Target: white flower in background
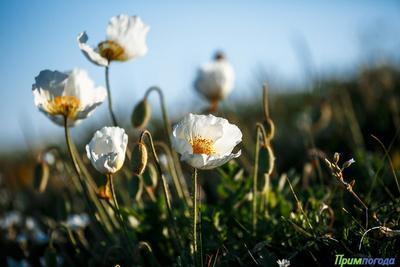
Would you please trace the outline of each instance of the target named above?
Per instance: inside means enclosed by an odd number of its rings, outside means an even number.
[[[80,214],[77,214],[69,215],[65,223],[67,227],[73,230],[82,229],[88,226],[90,222],[88,215],[84,213]]]
[[[128,141],[128,137],[124,129],[117,127],[104,127],[100,130],[96,131],[96,132],[90,142],[86,147],[87,156],[91,161],[92,165],[100,172],[104,174],[111,174],[117,172],[123,165],[125,158],[125,153]]]
[[[211,102],[217,103],[228,95],[232,91],[234,84],[235,76],[233,68],[222,53],[218,52],[214,57],[214,61],[207,63],[200,67],[197,74],[194,84],[196,90]]]
[[[100,66],[108,66],[109,62],[114,61],[125,61],[143,56],[147,53],[146,37],[150,27],[143,22],[139,16],[118,15],[111,18],[106,30],[106,40],[99,43],[97,47],[93,48],[87,44],[88,38],[87,34],[83,32],[78,35],[77,39],[79,47],[85,56],[93,63]]]
[[[283,260],[278,260],[277,262],[279,266],[280,267],[289,267],[290,265],[290,261],[286,259],[281,259]]]
[[[214,115],[200,115],[188,114],[182,121],[175,126],[173,130],[172,143],[173,148],[181,155],[181,159],[193,167],[200,169],[211,169],[222,165],[232,159],[240,156],[241,152],[233,153],[232,152],[235,146],[241,142],[242,138],[242,134],[239,128],[235,125],[229,123],[226,119],[213,116]]]
[[[35,83],[32,87],[34,102],[37,107],[41,111],[57,124],[64,125],[64,118],[67,118],[68,126],[72,126],[89,116],[95,108],[103,102],[107,95],[106,90],[102,87],[95,87],[94,83],[89,77],[86,71],[79,69],[74,69],[73,71],[64,73],[63,72],[46,70],[41,71],[35,79]]]
[[[1,218],[0,219],[0,228],[4,230],[4,229],[8,229],[10,227],[14,225],[19,225],[22,221],[22,217],[20,212],[18,211],[12,211],[5,213],[3,217]]]

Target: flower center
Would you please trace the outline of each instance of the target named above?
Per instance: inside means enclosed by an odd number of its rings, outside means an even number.
[[[124,61],[128,60],[128,59],[123,48],[117,43],[113,41],[108,40],[100,43],[99,43],[98,47],[100,55],[110,61]]]
[[[49,101],[47,107],[48,113],[52,114],[53,115],[62,115],[67,117],[68,118],[74,118],[76,115],[80,105],[80,101],[77,97],[73,96],[58,96],[53,99]]]
[[[190,144],[192,145],[193,154],[202,154],[211,155],[215,153],[215,150],[213,146],[215,141],[208,139],[197,136],[190,140]]]

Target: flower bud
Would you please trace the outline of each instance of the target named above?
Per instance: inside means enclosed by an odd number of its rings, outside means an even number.
[[[334,154],[333,161],[336,165],[338,163],[340,158],[340,154],[336,152]]]
[[[135,175],[142,175],[145,170],[147,164],[148,158],[148,154],[147,149],[144,143],[142,142],[138,142],[134,147],[132,153],[132,158],[131,160],[133,168],[133,171]]]
[[[152,113],[150,104],[148,103],[147,99],[143,99],[136,105],[132,113],[131,120],[131,122],[134,128],[145,129],[151,117],[151,113]]]
[[[355,161],[352,157],[351,159],[345,162],[342,167],[344,169],[350,167],[354,162],[355,164]]]

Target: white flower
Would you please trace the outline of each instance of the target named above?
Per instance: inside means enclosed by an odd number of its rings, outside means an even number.
[[[136,16],[120,15],[111,18],[106,30],[106,40],[99,43],[95,49],[87,45],[88,37],[85,32],[80,33],[77,38],[79,47],[85,56],[93,63],[100,66],[108,66],[109,62],[114,61],[125,61],[143,56],[147,53],[146,37],[150,27],[143,22],[140,17]]]
[[[86,147],[87,156],[91,161],[92,165],[100,172],[104,174],[109,174],[117,172],[123,165],[125,158],[125,153],[128,141],[128,137],[124,129],[117,127],[103,127],[102,129],[97,131],[90,142]]]
[[[37,107],[41,111],[57,124],[64,125],[64,118],[67,118],[68,126],[72,126],[89,116],[94,109],[103,102],[107,95],[106,90],[102,87],[95,87],[94,83],[89,77],[86,71],[78,69],[74,69],[73,71],[65,73],[57,71],[53,71],[47,70],[41,71],[35,79],[35,83],[32,87],[34,102]]]
[[[232,159],[240,156],[241,152],[231,153],[235,146],[241,142],[242,138],[242,134],[237,126],[229,123],[226,119],[213,116],[214,115],[200,115],[188,114],[180,123],[175,126],[173,130],[172,143],[173,148],[181,155],[181,160],[185,161],[193,167],[200,169],[211,169],[222,165]]]
[[[286,259],[281,259],[283,260],[278,260],[277,262],[279,266],[280,267],[289,267],[290,265],[290,261]]]
[[[211,102],[215,101],[219,101],[226,97],[232,90],[234,85],[235,76],[233,68],[229,62],[225,58],[222,53],[217,53],[213,61],[205,64],[198,70],[198,73],[194,83],[195,89]]]

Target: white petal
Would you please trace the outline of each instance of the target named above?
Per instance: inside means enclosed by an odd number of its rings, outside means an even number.
[[[217,154],[222,155],[230,154],[237,144],[238,145],[242,140],[242,133],[238,127],[237,126],[226,121],[226,122],[223,123],[223,137],[220,138],[215,142],[214,147],[216,151]]]
[[[140,17],[136,16],[120,15],[111,18],[107,27],[106,31],[107,39],[115,42],[123,48],[125,53],[128,58],[134,58],[144,56],[147,52],[148,49],[146,44],[146,40],[147,34],[150,28],[148,25],[144,24]]]
[[[181,160],[185,161],[187,163],[191,166],[198,169],[204,169],[202,170],[212,169],[223,165],[229,161],[240,156],[241,155],[241,151],[238,152],[234,154],[229,154],[221,157],[217,157],[209,156],[202,154],[184,154],[181,156]]]
[[[99,172],[104,173],[114,173],[119,170],[122,166],[125,159],[125,155],[128,139],[128,137],[125,133],[124,129],[117,127],[104,127],[95,133],[90,143],[86,146],[87,156],[91,160],[92,164]]]
[[[97,51],[87,44],[88,38],[86,32],[81,32],[77,37],[77,39],[78,45],[82,52],[86,57],[88,60],[95,64],[99,66],[107,66],[109,65],[108,60],[100,55]]]

